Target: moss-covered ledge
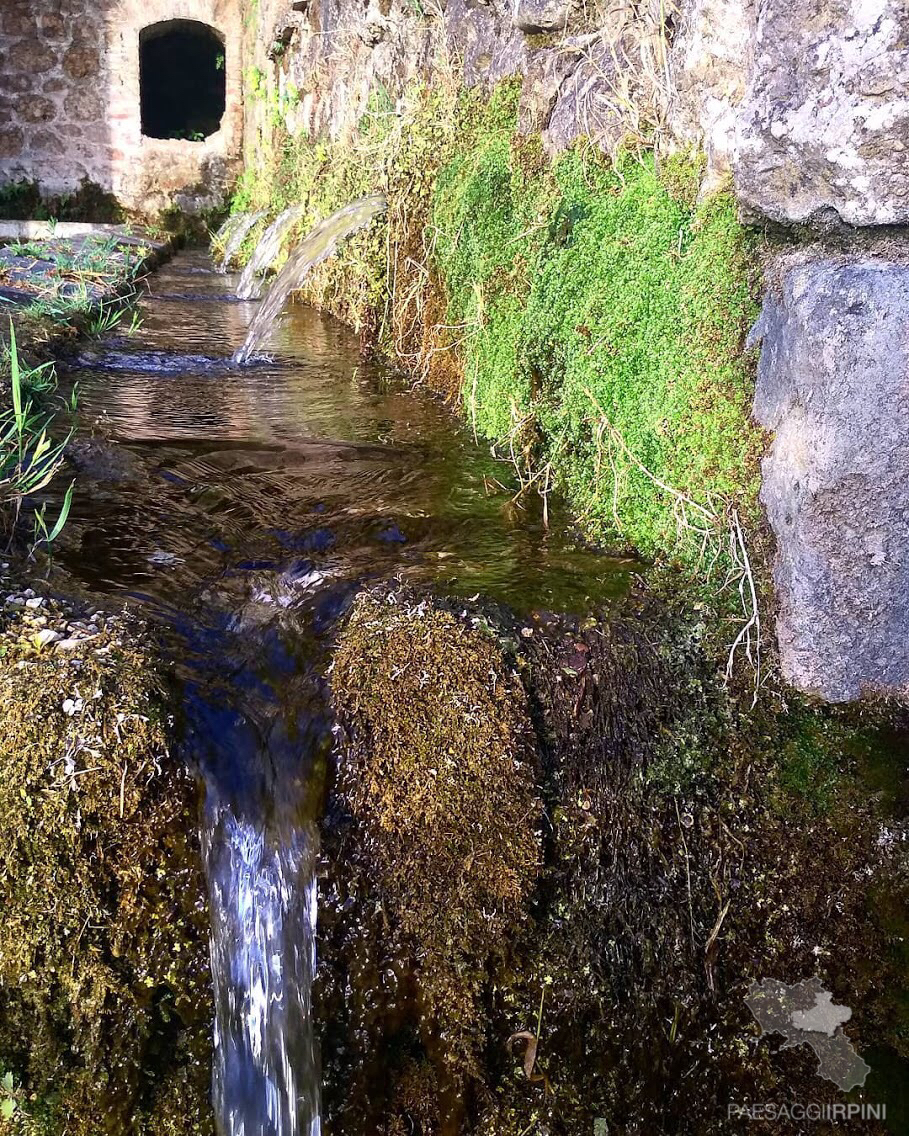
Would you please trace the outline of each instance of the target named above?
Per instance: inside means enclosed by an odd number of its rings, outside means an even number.
[[[866,1099],[889,1099],[874,1046],[909,1055],[909,1019],[898,991],[906,963],[904,905],[909,891],[899,808],[907,790],[900,759],[902,740],[885,718],[768,700],[746,714],[718,683],[697,612],[681,597],[642,586],[613,612],[583,621],[542,614],[521,618],[495,605],[452,600],[391,584],[360,595],[340,635],[331,682],[339,738],[337,786],[325,833],[317,997],[325,1070],[326,1123],[343,1136],[368,1131],[436,1133],[451,1125],[486,1136],[546,1129],[555,1136],[591,1132],[597,1117],[619,1132],[728,1132],[727,1102],[773,1099],[842,1100],[835,1086],[818,1078],[810,1052],[780,1049],[761,1038],[744,1000],[751,983],[770,975],[794,981],[815,973],[854,1011],[847,1034],[873,1066]]]
[[[153,1136],[197,1135],[213,1130],[209,1100],[211,1004],[205,890],[197,843],[197,790],[171,752],[173,707],[147,630],[134,618],[88,610],[4,579],[0,597],[0,986],[0,1132],[14,1136],[87,1136],[134,1131]]]

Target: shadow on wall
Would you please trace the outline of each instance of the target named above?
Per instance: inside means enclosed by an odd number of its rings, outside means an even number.
[[[111,220],[112,194],[128,212],[155,214],[174,206],[191,213],[220,206],[238,169],[242,132],[241,0],[106,0],[89,6],[70,0],[45,0],[38,12],[31,0],[4,0],[0,6],[0,216],[26,210],[36,216],[40,205],[37,192],[54,200],[57,217],[80,215],[86,220]]]

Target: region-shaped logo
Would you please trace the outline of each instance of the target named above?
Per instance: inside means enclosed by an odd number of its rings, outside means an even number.
[[[819,978],[815,976],[800,983],[787,985],[774,979],[766,979],[761,983],[752,983],[745,1001],[762,1030],[762,1036],[777,1032],[785,1037],[783,1049],[803,1045],[810,1046],[819,1060],[818,1074],[834,1083],[845,1092],[863,1085],[870,1069],[855,1050],[841,1027],[853,1016],[850,1007],[833,1003],[833,995],[823,987]]]

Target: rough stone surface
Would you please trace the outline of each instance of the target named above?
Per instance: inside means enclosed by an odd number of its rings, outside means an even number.
[[[755,0],[689,0],[678,8],[670,55],[671,95],[668,120],[671,133],[675,139],[700,146],[708,156],[708,185],[715,185],[730,171],[736,140],[738,109],[744,99],[755,34]]]
[[[753,337],[763,337],[754,414],[775,437],[764,463],[762,498],[779,544],[775,576],[780,607],[777,629],[785,677],[801,690],[838,703],[872,692],[906,693],[909,689],[909,301],[909,259],[819,257],[784,269],[779,289],[771,289]]]
[[[0,17],[0,185],[35,180],[48,195],[77,192],[83,179],[116,196],[126,208],[141,213],[156,213],[174,204],[195,212],[221,203],[238,171],[243,127],[243,0],[103,0],[88,4],[66,0],[1,0]],[[159,22],[177,19],[196,20],[215,28],[225,39],[226,111],[219,131],[201,142],[145,138],[140,129],[139,36],[142,29]]]
[[[565,0],[517,0],[514,9],[513,24],[520,30],[529,34],[537,34],[565,30],[572,12],[572,5]]]
[[[277,90],[292,87],[302,94],[299,106],[285,117],[288,129],[337,137],[354,128],[365,110],[369,94],[379,86],[395,98],[411,79],[422,77],[436,83],[454,81],[467,87],[490,86],[511,76],[522,79],[521,115],[528,130],[541,131],[549,153],[558,153],[584,134],[607,150],[614,150],[625,137],[651,138],[668,105],[668,83],[664,89],[658,60],[662,42],[656,32],[659,7],[637,4],[576,3],[561,0],[452,0],[421,15],[411,0],[382,0],[378,5],[357,0],[316,0],[289,14],[286,0],[260,0],[258,19],[247,31],[246,56],[249,64],[271,76]],[[250,149],[269,128],[269,109],[261,105],[246,107],[246,145]]]
[[[755,212],[783,222],[804,222],[834,213],[851,226],[909,223],[909,13],[903,0],[763,0],[757,22],[754,55],[746,96],[738,112],[735,177],[740,199]]]

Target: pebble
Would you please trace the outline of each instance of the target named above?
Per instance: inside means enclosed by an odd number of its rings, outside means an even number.
[[[37,610],[43,605],[44,601],[42,597],[36,596],[25,600],[25,606],[30,609]]]
[[[55,645],[55,650],[59,652],[66,652],[78,649],[85,641],[85,639],[77,638],[58,639]]]
[[[62,705],[63,712],[68,716],[72,716],[77,713],[82,711],[83,707],[83,701],[81,697],[75,699],[69,698],[65,699]]]
[[[38,646],[42,648],[50,644],[55,643],[61,640],[61,635],[57,632],[49,628],[44,628],[35,635],[35,641]]]
[[[6,598],[6,605],[15,608],[23,608],[25,605],[24,597],[13,595]]]

